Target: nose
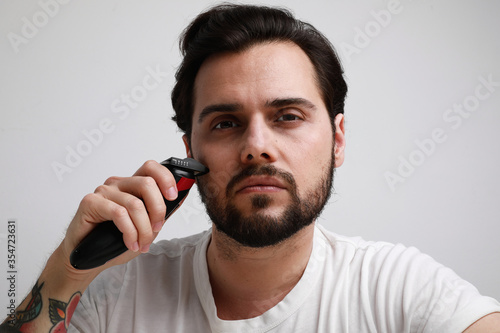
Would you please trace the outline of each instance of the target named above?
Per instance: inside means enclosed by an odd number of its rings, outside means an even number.
[[[242,137],[241,156],[241,162],[245,164],[263,164],[275,162],[277,156],[276,146],[276,140],[272,131],[266,123],[264,119],[252,119],[248,124]]]

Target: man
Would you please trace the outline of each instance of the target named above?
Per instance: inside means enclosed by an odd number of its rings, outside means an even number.
[[[166,209],[163,199],[173,200],[178,196],[174,178],[167,169],[155,162],[146,162],[131,178],[112,177],[83,199],[62,243],[50,258],[31,294],[18,308],[18,316],[2,327],[6,331],[146,332],[166,331],[189,332],[456,332],[498,332],[500,325],[500,304],[493,299],[479,295],[476,289],[449,270],[414,249],[334,235],[314,223],[330,196],[334,169],[343,164],[345,141],[343,106],[347,89],[337,57],[327,40],[311,26],[296,20],[286,11],[262,7],[222,5],[200,14],[186,30],[181,45],[184,55],[172,96],[176,122],[183,131],[187,155],[207,165],[211,172],[197,179],[199,192],[213,223],[212,230],[180,240],[164,241],[149,247],[163,226]],[[98,223],[112,219],[122,233],[129,251],[96,269],[79,271],[69,265],[69,253]]]

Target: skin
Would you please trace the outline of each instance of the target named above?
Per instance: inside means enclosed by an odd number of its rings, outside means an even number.
[[[333,149],[337,167],[343,164],[345,141],[343,116],[339,115],[335,120],[335,147],[332,139],[332,129],[315,80],[312,66],[305,54],[295,45],[286,43],[257,45],[240,54],[224,54],[212,57],[204,63],[196,79],[195,104],[191,142],[185,137],[187,154],[198,159],[210,168],[209,179],[218,200],[232,200],[244,214],[251,214],[250,199],[253,195],[265,193],[273,198],[272,204],[259,212],[264,214],[279,215],[290,198],[287,191],[270,178],[247,179],[225,198],[225,188],[232,176],[248,164],[271,164],[292,174],[297,183],[300,196],[313,189],[325,170]],[[23,324],[23,329],[32,332],[47,332],[54,326],[49,317],[49,298],[69,304],[73,297],[83,292],[94,278],[106,268],[126,262],[146,251],[162,227],[166,209],[162,196],[172,201],[178,196],[174,178],[168,170],[154,161],[148,161],[131,177],[111,177],[93,193],[84,197],[62,243],[50,257],[37,283],[44,307],[34,320]],[[313,229],[312,224],[284,242],[272,247],[259,249],[245,248],[214,230],[207,254],[210,278],[219,317],[225,319],[238,319],[254,317],[264,312],[279,302],[293,287],[301,277],[311,252]],[[69,253],[97,224],[106,220],[112,220],[124,234],[124,240],[130,251],[93,270],[77,271],[69,263]],[[496,313],[484,317],[469,327],[466,332],[500,332],[500,314]],[[238,104],[239,109],[231,111],[206,112],[200,121],[203,109],[223,103]],[[284,98],[301,98],[311,103],[293,103],[277,107],[269,101]],[[28,296],[19,306],[17,310],[26,310],[33,298]],[[73,309],[68,305],[66,316],[72,316]]]
[[[256,213],[273,216],[281,215],[291,198],[287,188],[272,177],[251,177],[236,185],[234,190],[226,196],[226,187],[230,178],[247,166],[271,164],[293,175],[297,184],[299,198],[313,190],[328,169],[333,149],[333,133],[328,113],[322,99],[315,79],[313,66],[306,54],[296,45],[289,43],[268,43],[255,46],[241,53],[222,54],[211,57],[201,67],[195,82],[195,99],[191,145],[184,136],[187,153],[212,169],[203,181],[220,186],[215,189],[217,200],[224,202],[231,200],[246,217]],[[240,319],[253,317],[264,312],[280,301],[297,282],[305,269],[311,251],[314,225],[312,224],[287,241],[276,246],[258,249],[243,247],[214,228],[207,255],[210,277],[219,317],[226,319]],[[336,143],[335,148],[336,166],[342,165],[345,144],[343,122],[343,114],[336,117]],[[252,209],[251,197],[260,193],[272,197],[272,204],[258,211]],[[289,103],[271,103],[278,100],[293,100]]]

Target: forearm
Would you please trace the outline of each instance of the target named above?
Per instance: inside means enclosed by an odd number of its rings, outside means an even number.
[[[0,327],[0,332],[66,332],[70,320],[75,310],[81,295],[96,275],[96,272],[77,271],[67,266],[69,264],[64,256],[64,252],[59,248],[52,255],[49,259],[46,266],[32,290],[22,303],[18,307],[13,315],[8,317]]]

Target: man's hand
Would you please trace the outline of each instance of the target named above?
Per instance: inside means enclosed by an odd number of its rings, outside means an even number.
[[[168,200],[175,200],[178,193],[174,177],[168,169],[154,161],[146,161],[132,177],[111,177],[93,193],[86,196],[82,200],[75,216],[69,226],[63,241],[50,257],[39,279],[30,294],[18,307],[14,318],[10,317],[0,326],[0,330],[14,330],[34,332],[47,332],[52,329],[65,332],[81,295],[95,277],[106,268],[127,262],[142,252],[147,252],[150,246],[163,226],[166,213],[164,197]],[[88,270],[78,270],[72,267],[69,260],[70,254],[80,241],[100,223],[111,219],[123,234],[125,244],[129,250],[100,267]],[[55,304],[59,304],[57,311],[49,308]],[[23,315],[29,311],[30,316]],[[55,318],[56,313],[60,316]]]
[[[148,161],[131,177],[111,177],[102,185],[96,188],[95,192],[84,197],[76,214],[68,229],[63,245],[65,256],[69,259],[69,254],[79,243],[98,223],[109,220],[113,221],[119,230],[123,233],[124,243],[130,251],[115,260],[111,260],[105,267],[123,263],[128,261],[142,252],[147,252],[151,244],[161,229],[165,220],[166,208],[163,197],[169,200],[177,199],[177,191],[174,177],[167,168],[154,161]]]

